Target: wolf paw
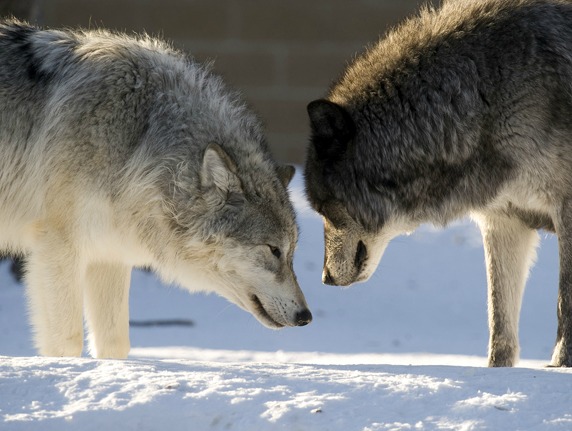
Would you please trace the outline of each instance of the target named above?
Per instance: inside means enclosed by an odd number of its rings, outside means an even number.
[[[553,353],[552,359],[549,367],[572,367],[572,348],[563,340],[559,340],[557,343]]]
[[[497,342],[492,344],[489,354],[488,367],[513,367],[516,363],[518,359],[519,351],[519,347],[508,343],[501,343]]]
[[[83,349],[83,332],[67,338],[63,340],[50,340],[46,343],[38,342],[38,348],[39,352],[42,356],[59,357],[77,357],[81,356]]]
[[[130,343],[128,338],[124,339],[118,340],[108,340],[105,342],[93,343],[96,345],[92,345],[90,351],[93,357],[100,359],[126,359],[130,350]]]

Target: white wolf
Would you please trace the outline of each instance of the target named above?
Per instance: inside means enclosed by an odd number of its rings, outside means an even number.
[[[42,355],[73,356],[82,354],[84,309],[92,354],[97,357],[124,358],[129,353],[128,300],[131,268],[135,266],[150,266],[167,282],[177,282],[192,291],[215,291],[249,312],[267,327],[300,326],[310,322],[312,318],[293,271],[292,260],[297,238],[295,218],[286,187],[293,174],[293,167],[277,165],[270,156],[258,119],[208,70],[157,40],[148,37],[132,38],[103,31],[45,31],[11,20],[0,25],[0,246],[7,251],[27,254],[26,280],[36,345]]]

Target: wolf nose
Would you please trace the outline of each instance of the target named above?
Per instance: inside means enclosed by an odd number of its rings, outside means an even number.
[[[305,309],[302,311],[297,313],[296,316],[296,325],[299,326],[304,326],[308,324],[312,321],[312,316],[311,312],[307,309]]]
[[[324,284],[331,285],[335,285],[335,282],[333,278],[330,273],[329,269],[325,268],[323,274],[322,280]]]

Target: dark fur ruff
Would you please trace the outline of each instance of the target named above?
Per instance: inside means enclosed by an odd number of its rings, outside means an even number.
[[[450,2],[439,11],[427,10],[402,24],[356,59],[330,90],[327,99],[342,107],[347,117],[332,127],[332,134],[339,142],[327,139],[323,151],[318,150],[324,129],[314,130],[307,160],[307,191],[311,201],[315,203],[332,199],[345,203],[350,215],[372,232],[379,230],[391,214],[407,212],[421,222],[429,221],[443,224],[491,201],[505,182],[511,179],[521,160],[530,156],[521,148],[514,148],[514,138],[521,134],[526,141],[528,129],[544,135],[552,135],[554,126],[565,127],[558,119],[572,111],[569,99],[558,109],[539,92],[550,94],[556,101],[563,87],[569,88],[570,63],[561,66],[554,63],[554,55],[568,56],[572,49],[572,8],[569,2],[517,0],[472,2],[460,0]],[[553,229],[552,221],[538,214],[525,214],[539,227]],[[531,72],[528,65],[535,61],[543,70],[542,74]],[[567,34],[553,32],[553,28],[566,28]],[[525,87],[530,95],[522,94]]]

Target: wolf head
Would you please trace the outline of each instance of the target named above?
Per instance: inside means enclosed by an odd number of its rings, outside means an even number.
[[[152,46],[141,53],[147,59],[141,67],[151,67],[153,72],[142,77],[142,96],[140,110],[147,113],[137,117],[141,124],[141,133],[124,170],[123,196],[131,202],[128,217],[139,214],[139,224],[130,228],[142,250],[135,264],[152,266],[164,281],[175,283],[191,291],[215,292],[251,313],[264,325],[273,328],[308,325],[312,317],[293,271],[293,257],[298,235],[294,211],[288,195],[287,186],[294,173],[293,167],[279,166],[271,156],[259,117],[244,103],[239,93],[227,87],[223,80],[209,69],[183,54]]]
[[[166,265],[158,265],[159,273],[164,266],[163,278],[175,282],[192,291],[204,291],[217,293],[254,315],[265,326],[272,328],[307,325],[312,317],[293,270],[293,257],[298,235],[294,212],[285,189],[295,173],[292,166],[278,166],[253,154],[254,163],[238,165],[221,145],[210,143],[203,152],[200,164],[191,168],[180,163],[173,168],[175,176],[165,210],[171,233],[171,239],[161,252]]]
[[[307,156],[305,171],[306,194],[313,208],[323,216],[325,235],[325,256],[322,278],[324,283],[344,286],[369,279],[375,270],[389,241],[394,237],[413,229],[416,224],[413,220],[405,220],[399,216],[394,203],[397,184],[382,174],[371,175],[372,169],[380,169],[375,166],[377,155],[368,153],[367,146],[362,143],[358,128],[347,109],[329,100],[316,100],[308,105],[312,134]]]

